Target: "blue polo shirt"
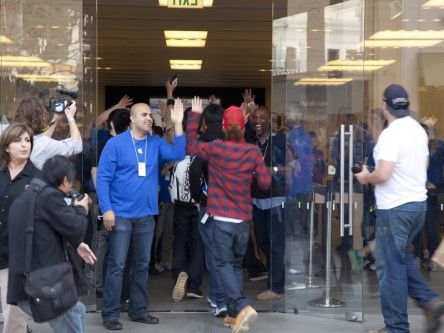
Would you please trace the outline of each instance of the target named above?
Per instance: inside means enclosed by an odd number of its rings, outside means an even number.
[[[116,216],[128,218],[137,218],[158,214],[158,194],[159,160],[182,160],[185,156],[185,137],[181,135],[174,138],[174,144],[169,143],[158,136],[149,134],[144,140],[132,140],[131,133],[129,130],[110,139],[105,146],[99,160],[97,180],[97,190],[99,205],[102,212],[113,210]],[[138,162],[146,162],[146,176],[138,176]]]

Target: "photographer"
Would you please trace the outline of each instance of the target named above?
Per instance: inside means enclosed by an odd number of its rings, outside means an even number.
[[[37,168],[41,169],[46,160],[56,155],[60,155],[68,157],[72,155],[82,152],[82,141],[81,134],[78,128],[75,120],[76,108],[76,104],[74,100],[64,109],[64,113],[67,117],[70,134],[69,138],[59,141],[52,139],[51,137],[57,124],[58,119],[61,117],[61,113],[55,113],[52,121],[48,124],[49,115],[37,98],[26,98],[21,101],[18,107],[15,121],[24,123],[31,127],[34,132],[34,146],[31,156],[31,160]]]
[[[10,253],[10,260],[8,295],[8,304],[17,304],[28,313],[28,301],[29,297],[25,290],[25,285],[28,269],[32,273],[43,268],[49,269],[59,264],[66,263],[67,259],[65,249],[66,243],[72,245],[83,260],[90,264],[94,264],[96,258],[88,246],[82,241],[88,222],[86,216],[88,212],[89,197],[85,194],[81,200],[74,199],[72,207],[66,204],[65,197],[71,190],[76,170],[66,157],[60,156],[54,156],[47,160],[42,169],[42,176],[45,184],[35,198],[32,240],[31,267],[26,267],[26,256],[27,233],[29,221],[23,217],[23,211],[29,210],[30,202],[18,199],[11,205],[9,217],[10,229],[9,235]],[[85,332],[85,306],[78,300],[71,308],[67,309],[54,319],[49,320],[49,324],[56,333],[72,333]]]

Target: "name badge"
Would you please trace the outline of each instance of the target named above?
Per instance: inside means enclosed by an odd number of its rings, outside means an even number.
[[[146,166],[144,162],[139,162],[138,165],[138,175],[142,177],[145,177],[146,175]]]

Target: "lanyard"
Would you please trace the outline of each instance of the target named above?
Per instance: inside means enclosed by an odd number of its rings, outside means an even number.
[[[135,153],[136,157],[137,164],[139,164],[139,160],[137,151],[135,142],[132,132],[131,133],[130,131],[132,140]],[[147,135],[145,138],[145,152],[144,163],[146,164],[147,145]]]

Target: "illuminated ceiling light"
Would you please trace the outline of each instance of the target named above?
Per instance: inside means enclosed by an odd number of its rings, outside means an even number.
[[[11,44],[13,43],[12,40],[11,40],[7,37],[3,35],[0,35],[0,44]]]
[[[384,67],[385,66],[331,66],[325,65],[327,66],[322,66],[318,68],[318,71],[339,71],[354,72],[371,71],[375,71],[380,69]]]
[[[171,30],[166,30],[164,31],[165,39],[206,39],[208,34],[208,31],[191,31]]]
[[[212,7],[213,5],[213,0],[203,0],[203,7]],[[167,7],[168,5],[168,0],[159,0],[159,6],[162,6]]]
[[[205,47],[207,35],[208,35],[208,31],[181,31],[165,30],[164,33],[167,47]]]
[[[385,66],[390,65],[396,62],[396,60],[392,59],[390,60],[333,60],[328,62],[327,65],[332,66]]]
[[[402,48],[400,47],[412,48],[417,47],[417,48],[434,46],[442,42],[444,40],[366,40],[364,43],[365,47],[372,48],[379,48],[377,47],[386,48]]]
[[[186,39],[167,39],[166,42],[166,46],[169,47],[205,47],[206,43],[206,40],[196,39],[192,40]]]
[[[36,82],[72,82],[76,81],[76,75],[72,74],[53,74],[49,75],[35,74],[19,74],[15,76],[17,77],[27,81]]]
[[[438,8],[444,7],[444,0],[430,0],[424,4],[423,5],[424,9],[425,8],[440,7]]]
[[[384,40],[388,39],[399,40],[431,40],[444,39],[444,30],[398,30],[396,31],[386,30],[384,31],[380,31],[371,36],[370,39],[375,40]]]
[[[293,84],[296,86],[337,86],[345,84],[352,81],[354,79],[350,78],[324,78],[321,77],[317,78],[303,78]]]
[[[171,69],[180,70],[200,70],[202,65],[202,60],[184,60],[172,59],[174,60],[170,60],[170,67]]]
[[[37,57],[27,56],[0,56],[0,66],[7,67],[50,67],[51,65]]]

